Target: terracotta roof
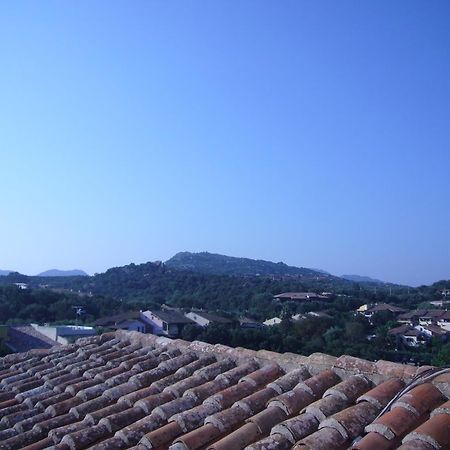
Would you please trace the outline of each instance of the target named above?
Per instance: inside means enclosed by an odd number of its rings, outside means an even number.
[[[8,355],[0,360],[0,448],[35,450],[49,448],[56,450],[88,449],[95,450],[120,449],[221,450],[318,449],[438,449],[449,448],[450,402],[450,376],[446,370],[397,364],[384,361],[372,362],[345,355],[338,358],[318,353],[308,356],[242,349],[178,340],[119,330],[114,333],[80,339],[74,344],[51,349]]]
[[[449,334],[449,331],[440,327],[441,326],[431,324],[429,325],[424,326],[424,329],[432,333],[433,334],[441,336],[445,336],[445,335]]]
[[[427,310],[412,310],[414,311],[409,311],[398,316],[397,317],[398,320],[409,320],[418,318],[424,314],[426,314]]]
[[[389,311],[395,313],[402,313],[406,311],[405,309],[392,305],[385,303],[379,303],[366,310],[366,312],[374,312]]]
[[[388,334],[393,335],[399,335],[404,334],[410,330],[415,329],[410,325],[408,324],[404,324],[397,327],[393,328],[391,328],[388,332]]]
[[[195,322],[176,310],[170,309],[162,309],[158,310],[153,308],[150,312],[164,322],[171,324],[195,324]]]
[[[422,313],[419,317],[421,318],[425,318],[436,319],[441,317],[447,312],[444,310],[427,310],[426,313]]]

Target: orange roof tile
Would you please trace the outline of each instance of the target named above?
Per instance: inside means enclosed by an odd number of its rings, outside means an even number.
[[[337,358],[321,354],[306,356],[234,348],[197,342],[191,343],[132,332],[118,332],[80,339],[76,343],[47,350],[8,355],[0,360],[0,448],[36,450],[51,447],[55,450],[151,448],[178,450],[212,449],[223,450],[357,449],[362,450],[449,448],[450,404],[450,376],[445,369],[419,368],[382,361],[376,363],[345,355]]]

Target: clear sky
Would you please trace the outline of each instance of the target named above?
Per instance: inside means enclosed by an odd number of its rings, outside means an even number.
[[[123,264],[167,259],[178,251],[205,251],[272,260],[324,269],[336,274],[355,273],[415,285],[450,277],[450,4],[449,0],[311,1],[218,0],[104,1],[79,0],[70,2],[5,0],[0,3],[0,186],[2,191],[0,225],[0,267],[32,274],[50,268],[80,268],[92,273]]]

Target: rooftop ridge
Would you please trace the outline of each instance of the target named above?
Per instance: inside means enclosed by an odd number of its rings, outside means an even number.
[[[344,379],[354,375],[364,375],[371,381],[377,384],[392,378],[397,378],[408,382],[426,370],[436,368],[432,366],[415,366],[383,360],[379,360],[375,362],[348,355],[342,355],[338,357],[318,352],[313,353],[308,356],[288,352],[280,353],[267,350],[253,350],[241,347],[232,347],[221,344],[212,344],[201,341],[187,341],[180,339],[174,339],[131,331],[117,330],[115,334],[116,338],[146,345],[166,346],[170,348],[182,348],[187,351],[192,351],[198,354],[213,354],[220,358],[229,357],[238,362],[242,362],[250,358],[254,358],[263,365],[276,362],[284,371],[290,371],[299,367],[304,367],[313,375],[326,370],[332,370]],[[437,378],[433,382],[445,395],[450,396],[449,377],[445,375]]]

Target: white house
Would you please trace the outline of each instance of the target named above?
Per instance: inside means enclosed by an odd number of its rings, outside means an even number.
[[[447,331],[450,331],[450,311],[445,311],[437,320],[437,325]]]
[[[228,325],[232,324],[232,321],[226,318],[213,314],[201,311],[192,311],[185,314],[185,316],[200,326],[205,327],[212,324],[219,324]]]
[[[95,324],[97,326],[115,329],[120,329],[130,331],[136,331],[144,333],[148,332],[151,327],[151,323],[149,323],[144,314],[140,311],[133,311],[101,318],[96,321]]]
[[[96,332],[94,328],[89,326],[65,325],[54,326],[44,325],[43,326],[36,324],[30,324],[33,329],[54,341],[60,344],[65,345],[70,343],[81,337],[84,337],[96,335]]]
[[[189,318],[177,311],[169,309],[151,310],[143,311],[142,314],[150,325],[151,325],[153,334],[171,337],[179,337],[184,327],[189,324],[194,324],[196,323]]]
[[[282,319],[278,317],[273,317],[275,318],[268,319],[262,323],[267,326],[272,326],[280,324],[282,321]]]

